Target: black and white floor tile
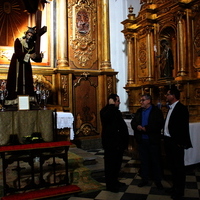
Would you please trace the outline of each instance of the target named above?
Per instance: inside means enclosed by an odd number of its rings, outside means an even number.
[[[151,180],[148,185],[141,188],[137,186],[141,179],[139,175],[139,171],[140,161],[137,159],[133,159],[133,156],[129,156],[125,155],[123,161],[122,170],[120,174],[120,181],[127,184],[122,188],[121,188],[119,193],[114,193],[104,190],[86,194],[82,195],[81,194],[76,196],[71,197],[67,200],[171,200],[170,195],[166,193],[166,189],[171,187],[170,182],[170,173],[165,168],[162,182],[164,189],[159,191]],[[186,167],[187,174],[186,181],[186,186],[184,200],[200,200],[200,165],[192,166]],[[103,150],[95,150],[90,152],[92,154],[103,158]],[[103,185],[105,185],[105,180],[103,176],[95,177],[95,179]]]

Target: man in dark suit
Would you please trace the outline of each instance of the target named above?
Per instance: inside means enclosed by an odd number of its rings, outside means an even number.
[[[160,145],[161,141],[161,131],[163,127],[164,123],[164,118],[162,112],[159,108],[152,104],[152,97],[148,94],[143,94],[140,99],[141,108],[138,109],[133,118],[131,122],[131,125],[134,131],[134,135],[138,146],[139,154],[141,162],[141,175],[142,179],[138,186],[138,187],[142,187],[148,185],[149,173],[150,169],[151,169],[155,183],[158,189],[164,189],[161,182],[162,178],[161,167],[160,163],[161,159]]]
[[[108,191],[115,192],[119,192],[120,187],[125,185],[125,182],[124,184],[118,181],[118,178],[121,167],[124,150],[128,148],[128,129],[126,124],[119,109],[120,100],[118,95],[116,94],[111,94],[108,98],[108,103],[105,107],[101,109],[100,114],[102,125],[102,143],[104,150],[104,159],[105,171],[106,187]]]
[[[166,95],[166,99],[169,104],[170,109],[169,110],[166,117],[164,129],[164,141],[166,154],[168,163],[171,170],[172,176],[172,181],[173,185],[170,189],[172,199],[177,200],[181,200],[184,195],[185,184],[186,174],[185,176],[184,155],[184,150],[192,147],[189,132],[189,113],[187,107],[185,106],[179,101],[180,97],[180,92],[177,88],[173,87],[169,89]]]

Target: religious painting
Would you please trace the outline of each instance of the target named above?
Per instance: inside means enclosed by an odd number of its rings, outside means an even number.
[[[82,34],[87,34],[89,31],[89,17],[87,11],[85,9],[81,9],[83,10],[79,10],[77,13],[76,18],[76,26],[78,30],[79,33]]]

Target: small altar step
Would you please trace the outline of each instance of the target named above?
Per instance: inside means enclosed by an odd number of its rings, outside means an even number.
[[[103,158],[93,155],[93,154],[81,149],[77,148],[71,148],[70,146],[69,153],[69,170],[71,173],[72,178],[71,180],[71,184],[76,185],[80,187],[83,193],[93,192],[96,191],[101,190],[106,188],[94,179],[97,177],[100,175],[103,176],[104,174],[104,163]],[[72,171],[70,170],[73,169]]]
[[[1,200],[31,200],[42,199],[52,197],[60,196],[65,195],[77,193],[82,191],[81,190],[78,186],[74,185],[66,185],[68,186],[63,186],[52,188],[47,188],[39,190],[32,191],[21,193],[19,193],[2,197]]]

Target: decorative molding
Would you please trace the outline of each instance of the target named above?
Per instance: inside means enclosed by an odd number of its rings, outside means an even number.
[[[93,82],[91,81],[89,77],[90,75],[91,74],[87,72],[83,72],[81,75],[81,76],[78,80],[74,85],[74,87],[80,86],[82,80],[87,81],[89,81],[91,87],[92,86],[96,88],[98,86]]]
[[[67,75],[63,75],[61,76],[61,80],[62,94],[62,98],[64,102],[68,102],[69,97],[68,88],[69,88],[68,81],[68,76]]]
[[[89,68],[88,63],[92,58],[93,52],[95,50],[96,46],[96,42],[93,36],[94,32],[96,28],[96,6],[92,1],[88,0],[75,0],[68,4],[68,6],[69,13],[68,17],[71,18],[71,24],[70,26],[72,31],[72,35],[70,37],[70,45],[72,48],[74,52],[74,57],[78,62],[78,68]]]
[[[140,69],[143,70],[147,68],[146,65],[147,57],[146,46],[147,45],[143,42],[140,43],[139,51],[139,55],[140,65]]]
[[[93,124],[87,123],[85,123],[81,125],[80,129],[78,129],[78,132],[77,130],[76,135],[80,137],[81,136],[90,136],[99,135],[99,134],[96,130],[92,125]]]
[[[113,77],[109,76],[107,78],[107,85],[108,97],[109,95],[110,94],[114,92],[113,87]]]
[[[51,89],[52,91],[52,83],[49,83],[51,82],[47,80],[46,77],[45,77],[42,75],[33,75],[34,88],[35,87],[36,89],[36,85],[39,83],[41,86],[50,91]]]

